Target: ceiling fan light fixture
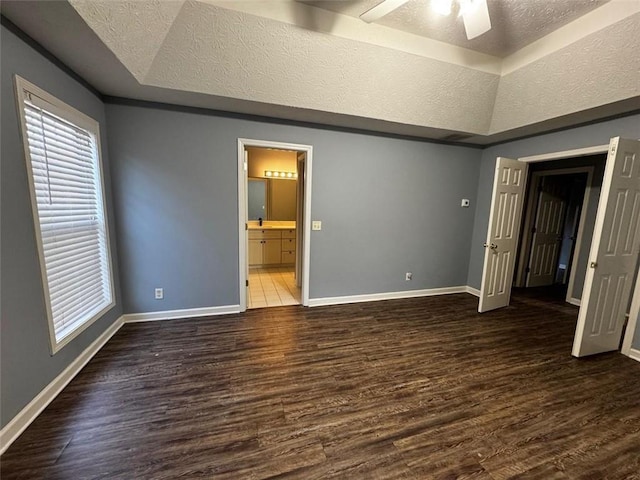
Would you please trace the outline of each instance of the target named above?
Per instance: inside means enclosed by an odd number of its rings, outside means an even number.
[[[441,15],[446,16],[450,15],[452,11],[452,6],[453,0],[431,0],[431,6],[433,10],[437,13]]]
[[[491,29],[491,23],[487,4],[487,0],[430,0],[430,5],[433,10],[438,13],[445,16],[450,15],[455,7],[463,20],[467,39],[471,40]],[[368,23],[374,22],[410,1],[408,0],[382,0],[376,5],[360,15],[360,19]]]
[[[458,17],[462,17],[467,13],[472,11],[474,7],[474,1],[472,0],[458,0]]]
[[[487,4],[487,0],[461,0],[460,6],[467,38],[470,40],[479,36],[491,29],[491,23]]]

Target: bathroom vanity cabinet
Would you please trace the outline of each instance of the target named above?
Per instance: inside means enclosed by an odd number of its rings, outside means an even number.
[[[249,266],[265,266],[285,264],[295,264],[296,234],[295,229],[277,229],[273,228],[265,229],[257,229],[251,228],[248,232],[248,250]]]

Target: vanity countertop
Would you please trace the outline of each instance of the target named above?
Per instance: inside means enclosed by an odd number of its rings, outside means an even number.
[[[260,226],[255,226],[249,225],[247,230],[293,230],[296,228],[294,227],[274,226],[264,226],[266,225]]]
[[[284,221],[265,221],[261,227],[257,221],[248,221],[248,229],[251,230],[295,230],[296,227],[295,222],[291,221],[290,222]]]

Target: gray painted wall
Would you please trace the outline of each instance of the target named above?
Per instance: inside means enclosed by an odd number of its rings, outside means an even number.
[[[312,218],[323,222],[323,230],[311,233],[310,298],[377,293],[451,286],[466,284],[474,208],[460,208],[460,199],[469,198],[474,206],[480,150],[304,127],[288,126],[188,112],[116,104],[107,106],[115,204],[118,222],[124,312],[145,312],[238,304],[237,137],[308,144],[313,145]],[[153,300],[153,287],[165,288],[165,300]],[[415,275],[410,283],[403,279],[409,270]]]
[[[111,213],[111,202],[104,105],[98,98],[2,26],[1,31],[1,133],[2,137],[1,188],[1,304],[1,425],[4,426],[87,347],[98,336],[121,315],[115,230],[110,213],[111,244],[116,290],[114,294],[118,305],[53,356],[50,355],[49,337],[28,186],[27,173],[16,108],[13,75],[18,74],[100,122],[108,208]]]

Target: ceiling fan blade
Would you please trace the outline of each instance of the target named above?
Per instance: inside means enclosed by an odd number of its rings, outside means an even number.
[[[368,23],[374,22],[398,8],[410,0],[383,0],[383,1],[367,11],[360,15],[360,19]]]
[[[491,25],[488,8],[486,0],[470,0],[465,6],[464,10],[462,13],[467,38],[470,40],[479,36],[491,29]]]

